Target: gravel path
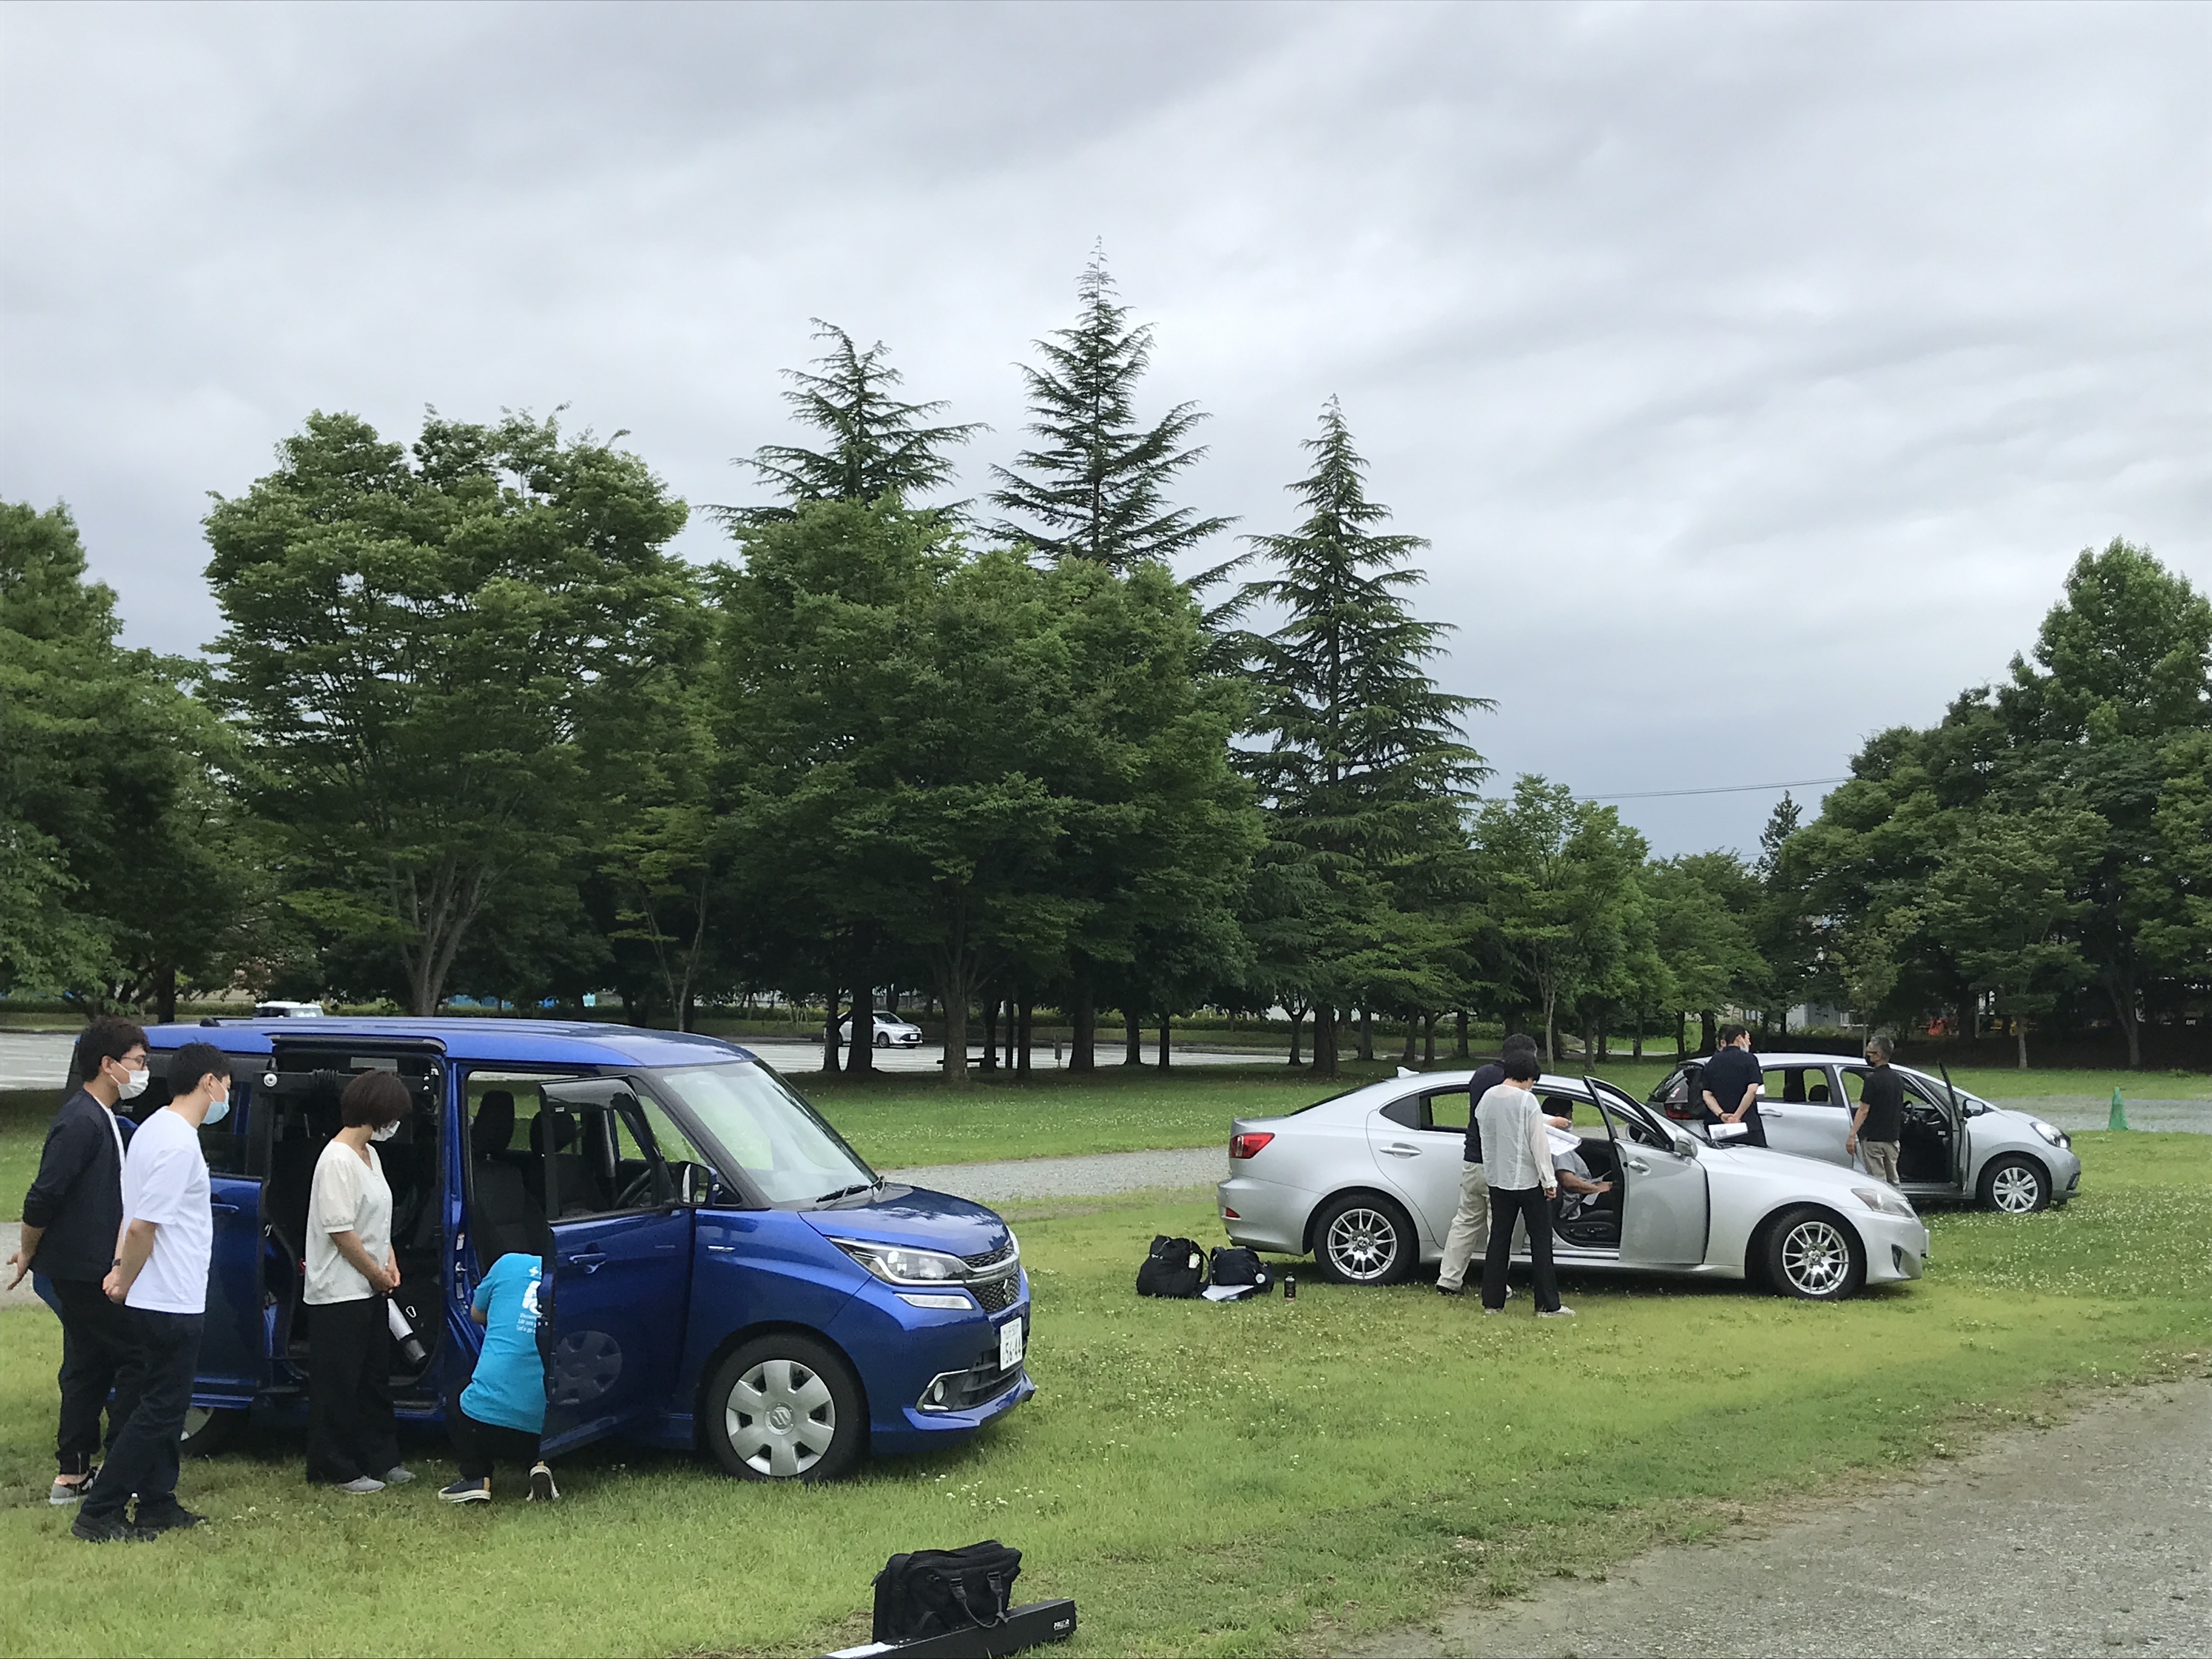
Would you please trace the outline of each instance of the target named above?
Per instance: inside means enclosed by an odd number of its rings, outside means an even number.
[[[1554,1580],[1530,1599],[1460,1609],[1361,1651],[1391,1656],[1668,1656],[1670,1659],[1718,1659],[1719,1656],[2002,1656],[2208,1652],[2212,1638],[2212,1381],[2200,1378],[2106,1397],[2058,1428],[2010,1430],[1993,1437],[1974,1455],[1856,1500],[1816,1506],[1758,1536],[1656,1550],[1600,1580]]]
[[[988,1203],[1054,1197],[1097,1195],[1137,1189],[1209,1186],[1226,1176],[1227,1163],[1225,1146],[1194,1149],[1138,1152],[910,1168],[884,1172],[891,1179]]]

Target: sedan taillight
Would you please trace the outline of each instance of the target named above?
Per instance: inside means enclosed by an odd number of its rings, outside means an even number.
[[[1250,1132],[1233,1135],[1230,1146],[1230,1155],[1232,1160],[1248,1159],[1255,1156],[1273,1140],[1274,1135],[1268,1132]]]

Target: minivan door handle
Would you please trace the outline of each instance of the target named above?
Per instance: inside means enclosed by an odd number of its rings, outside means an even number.
[[[574,1255],[566,1258],[562,1265],[580,1267],[586,1274],[595,1273],[608,1259],[603,1249],[596,1243]]]
[[[240,1212],[240,1206],[231,1203],[214,1200],[210,1206],[212,1214],[234,1215]]]

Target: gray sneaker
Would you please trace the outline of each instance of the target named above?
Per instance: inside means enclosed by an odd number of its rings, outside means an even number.
[[[1577,1316],[1574,1309],[1563,1305],[1552,1310],[1539,1310],[1535,1317],[1547,1319],[1572,1318]]]
[[[396,1465],[385,1473],[381,1478],[384,1484],[391,1486],[412,1481],[416,1478],[412,1472],[402,1465]]]
[[[50,1490],[49,1503],[54,1506],[66,1506],[81,1502],[91,1482],[91,1477],[88,1476],[80,1481],[72,1484],[57,1478]]]
[[[386,1482],[364,1475],[337,1486],[336,1490],[353,1495],[367,1495],[385,1490]]]

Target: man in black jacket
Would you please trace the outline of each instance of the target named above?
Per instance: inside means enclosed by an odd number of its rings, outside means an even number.
[[[106,1296],[101,1284],[116,1261],[122,1224],[123,1139],[115,1107],[143,1092],[148,1079],[145,1035],[138,1024],[105,1017],[93,1021],[78,1041],[76,1070],[83,1084],[64,1102],[47,1133],[37,1175],[23,1200],[21,1249],[9,1261],[11,1289],[33,1269],[47,1278],[60,1310],[64,1335],[57,1454],[58,1472],[49,1500],[58,1506],[81,1499],[101,1440],[100,1419],[118,1373],[136,1347],[136,1326],[129,1313]],[[130,1401],[118,1400],[109,1416],[109,1440],[129,1415]]]

